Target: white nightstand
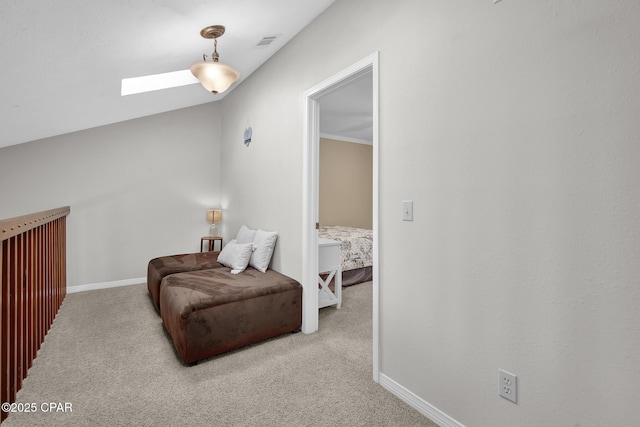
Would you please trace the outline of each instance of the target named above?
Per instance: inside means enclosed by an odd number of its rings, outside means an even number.
[[[328,272],[329,274],[324,281],[319,275],[318,282],[320,286],[318,298],[318,305],[320,309],[335,304],[337,309],[341,308],[342,288],[342,281],[340,255],[340,242],[324,238],[319,238],[318,241],[319,246],[318,251],[318,273],[323,273]],[[334,293],[329,287],[329,284],[334,277],[335,279]]]

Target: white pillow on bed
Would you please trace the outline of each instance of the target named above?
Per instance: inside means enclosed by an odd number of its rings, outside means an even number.
[[[243,224],[242,226],[238,232],[236,238],[237,243],[252,243],[254,240],[256,232],[256,230],[252,230],[247,227]]]
[[[235,239],[225,245],[218,256],[217,261],[221,264],[232,269],[231,274],[238,274],[245,270],[248,264],[254,249],[254,243],[248,243],[238,244]]]
[[[270,232],[259,229],[255,232],[255,236],[253,242],[256,247],[250,258],[249,265],[262,272],[265,273],[271,261],[277,238],[277,231]]]

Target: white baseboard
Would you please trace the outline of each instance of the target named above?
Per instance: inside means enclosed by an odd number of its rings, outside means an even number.
[[[379,375],[379,384],[393,394],[441,427],[465,427],[465,426],[427,402],[412,392],[385,375],[381,373]]]
[[[141,278],[127,279],[123,280],[97,283],[72,286],[68,286],[66,290],[67,294],[87,291],[110,288],[146,283],[147,277],[143,277]]]

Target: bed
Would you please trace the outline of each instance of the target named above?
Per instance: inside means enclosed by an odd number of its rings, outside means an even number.
[[[341,251],[342,283],[343,287],[372,280],[373,253],[372,249],[373,243],[372,230],[342,226],[319,226],[319,237],[340,241]]]

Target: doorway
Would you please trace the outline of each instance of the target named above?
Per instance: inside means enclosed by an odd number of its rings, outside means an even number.
[[[302,252],[303,310],[302,332],[312,333],[318,330],[318,273],[317,269],[318,249],[318,238],[316,228],[319,216],[319,182],[320,98],[360,78],[367,73],[372,73],[372,101],[373,131],[372,137],[373,155],[373,172],[372,219],[373,241],[373,332],[373,380],[379,382],[379,305],[378,242],[378,52],[376,52],[344,70],[304,92],[304,113],[303,158],[303,213]]]

